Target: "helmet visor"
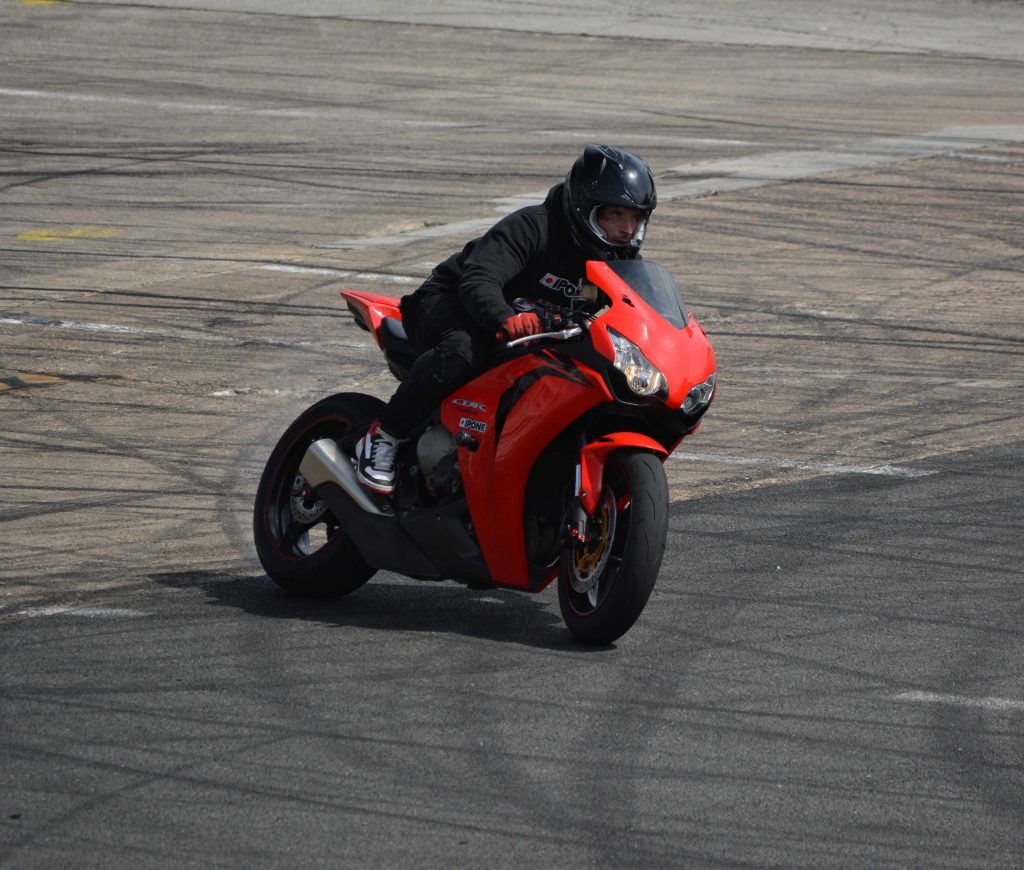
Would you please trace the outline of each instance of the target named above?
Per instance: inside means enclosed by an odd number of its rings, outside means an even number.
[[[610,246],[639,248],[642,244],[646,231],[649,212],[633,208],[611,204],[598,204],[589,212],[588,223],[595,236]]]

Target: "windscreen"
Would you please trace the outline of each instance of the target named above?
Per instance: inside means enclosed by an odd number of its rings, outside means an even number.
[[[649,305],[658,313],[677,328],[682,328],[688,323],[688,315],[679,290],[671,274],[666,268],[655,262],[642,260],[609,261],[608,266],[624,281]]]

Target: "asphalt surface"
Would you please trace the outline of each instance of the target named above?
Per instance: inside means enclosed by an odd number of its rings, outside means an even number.
[[[1024,867],[1024,647],[1021,643],[1024,462],[1024,8],[1017,2],[805,3],[649,3],[641,17],[605,3],[522,6],[484,1],[426,5],[198,0],[187,4],[3,2],[0,6],[0,838],[0,867],[547,866]],[[668,551],[656,591],[638,624],[611,649],[580,649],[562,626],[553,589],[534,597],[378,576],[351,598],[324,604],[287,598],[260,572],[249,537],[254,484],[279,433],[309,403],[344,388],[387,396],[393,385],[336,296],[342,285],[401,295],[481,228],[554,184],[588,140],[634,148],[652,163],[662,196],[645,252],[674,271],[718,351],[721,391],[702,429],[667,463],[672,501]]]

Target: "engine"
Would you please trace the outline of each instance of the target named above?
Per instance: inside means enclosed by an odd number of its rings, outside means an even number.
[[[437,496],[457,494],[461,488],[457,445],[451,433],[442,425],[436,424],[427,429],[417,442],[416,447],[417,459],[422,479],[429,494]]]

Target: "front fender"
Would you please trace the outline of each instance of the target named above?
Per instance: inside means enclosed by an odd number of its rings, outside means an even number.
[[[581,451],[580,464],[579,499],[587,515],[592,515],[596,511],[603,486],[604,469],[608,456],[615,451],[625,448],[647,450],[656,454],[663,459],[668,456],[668,452],[662,444],[647,436],[634,432],[619,432],[602,436],[584,446]]]

